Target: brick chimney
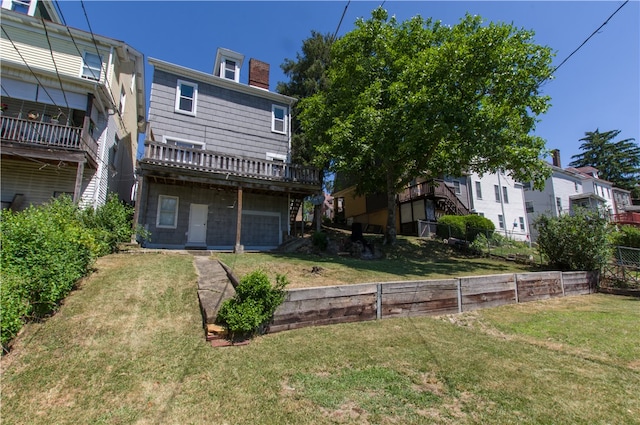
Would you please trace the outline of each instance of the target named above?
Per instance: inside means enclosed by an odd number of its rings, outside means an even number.
[[[251,58],[249,62],[249,85],[269,90],[269,71],[270,67],[269,64],[255,59]]]
[[[552,164],[557,167],[561,168],[561,166],[560,151],[557,149],[553,149],[555,150],[551,150],[552,158]]]

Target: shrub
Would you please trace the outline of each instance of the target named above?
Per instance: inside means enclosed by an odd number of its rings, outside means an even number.
[[[441,216],[438,220],[436,231],[437,236],[443,239],[451,237],[461,239],[465,239],[466,235],[466,224],[464,216],[447,215]]]
[[[612,234],[612,241],[613,245],[620,246],[636,248],[640,248],[640,228],[633,226],[628,225],[624,225],[619,227],[618,231]]]
[[[218,313],[217,320],[221,324],[225,325],[230,334],[231,338],[249,336],[253,335],[259,328],[270,320],[276,309],[284,300],[285,295],[284,288],[288,283],[287,277],[277,274],[276,283],[273,287],[264,271],[258,270],[243,277],[236,288],[236,295],[231,299],[226,300],[222,305]]]
[[[327,249],[328,245],[328,237],[326,233],[322,232],[314,232],[312,236],[312,242],[313,246],[317,247],[320,251],[324,251]]]
[[[82,211],[81,215],[84,225],[90,230],[94,237],[96,244],[97,255],[105,255],[116,251],[118,243],[129,241],[133,233],[132,226],[133,208],[122,203],[115,194],[110,194],[107,199],[106,203],[94,210],[93,208],[87,208]]]
[[[583,270],[587,271],[598,270],[606,263],[610,256],[610,246],[608,242],[609,230],[606,219],[600,217],[598,213],[584,210],[578,210],[572,215],[563,215],[557,218],[542,215],[533,223],[539,233],[537,242],[540,252],[548,258],[550,265],[565,270]]]
[[[490,237],[494,234],[495,226],[493,222],[488,218],[477,215],[469,215],[465,216],[464,215],[466,227],[467,232],[466,236],[469,241],[474,241],[478,235],[483,235],[486,237]]]

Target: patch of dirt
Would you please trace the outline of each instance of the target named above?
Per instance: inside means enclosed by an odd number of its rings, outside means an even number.
[[[331,418],[332,421],[336,423],[356,423],[364,425],[369,425],[370,423],[368,419],[369,413],[357,405],[357,403],[351,401],[341,405],[338,409],[334,410],[323,408],[321,410],[324,416]]]

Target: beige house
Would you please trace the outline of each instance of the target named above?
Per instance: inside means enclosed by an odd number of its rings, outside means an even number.
[[[117,193],[121,200],[131,203],[138,136],[145,128],[144,62],[143,55],[124,42],[64,26],[51,2],[38,0],[2,0],[2,31],[0,35],[1,63],[1,154],[1,195],[2,207],[20,210],[31,204],[39,204],[62,194],[67,194],[84,206],[98,206],[104,203],[109,192]]]

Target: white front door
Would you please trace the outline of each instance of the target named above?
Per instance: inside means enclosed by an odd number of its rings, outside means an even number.
[[[188,243],[193,244],[206,244],[208,205],[204,204],[191,204],[190,207],[189,228],[188,235]]]

